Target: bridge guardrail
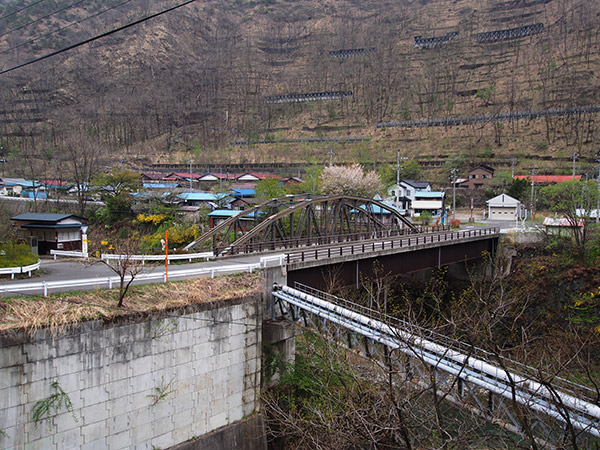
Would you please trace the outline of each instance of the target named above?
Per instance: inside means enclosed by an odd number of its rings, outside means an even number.
[[[237,246],[228,245],[215,247],[215,254],[227,253],[231,255],[244,254],[267,251],[290,249],[315,246],[316,245],[327,245],[342,244],[347,242],[387,238],[426,233],[437,233],[450,230],[450,227],[446,225],[439,225],[437,226],[418,226],[416,230],[405,229],[401,230],[376,230],[369,232],[360,232],[322,236],[304,237],[274,241],[247,243]]]
[[[0,274],[10,274],[12,279],[14,279],[15,274],[26,273],[31,277],[32,270],[39,270],[40,266],[40,260],[38,260],[37,263],[31,265],[25,266],[2,268],[0,270]]]
[[[464,239],[466,238],[498,234],[498,227],[485,228],[468,230],[450,231],[436,234],[414,235],[410,235],[400,236],[395,239],[385,239],[378,241],[351,243],[343,243],[337,246],[332,246],[324,248],[315,248],[287,253],[286,263],[301,262],[308,260],[316,260],[338,256],[368,253],[388,249],[411,247],[431,243]]]

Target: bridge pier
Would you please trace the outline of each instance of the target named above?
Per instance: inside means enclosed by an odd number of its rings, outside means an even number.
[[[285,372],[287,366],[295,361],[296,343],[296,336],[302,333],[298,326],[286,320],[264,320],[262,330],[263,354],[263,383],[266,387],[270,387],[276,384]]]
[[[265,303],[263,309],[264,314],[263,319],[271,319],[273,322],[276,318],[276,312],[273,307],[272,293],[274,284],[281,285],[287,285],[287,268],[284,266],[277,266],[273,267],[269,267],[264,269],[264,294],[263,298]]]
[[[287,285],[287,271],[286,266],[268,268],[264,270],[265,281],[264,290],[264,299],[262,335],[263,351],[263,384],[267,387],[275,385],[284,373],[286,366],[294,362],[295,358],[296,344],[295,337],[303,332],[296,325],[288,321],[277,319],[278,313],[275,309],[272,293],[274,285]]]

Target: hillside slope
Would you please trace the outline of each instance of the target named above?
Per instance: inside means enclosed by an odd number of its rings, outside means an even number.
[[[565,166],[575,150],[588,167],[597,148],[597,113],[580,113],[523,120],[491,121],[450,126],[377,128],[376,124],[412,120],[431,120],[599,105],[599,68],[600,4],[592,0],[443,0],[433,1],[315,0],[199,1],[101,40],[0,76],[0,135],[4,151],[46,161],[83,134],[97,139],[106,151],[138,168],[154,162],[184,162],[193,151],[194,162],[303,162],[328,159],[326,153],[333,148],[336,160],[369,162],[393,160],[398,149],[406,156],[440,158],[462,154],[464,158],[489,160],[493,156],[517,157],[523,167],[539,156],[558,158],[557,167]],[[19,14],[0,21],[0,45],[4,69],[176,4],[172,1],[132,0],[126,4],[32,43],[28,40],[122,2],[88,2],[14,32]],[[31,20],[59,9],[64,2],[49,0],[28,11]],[[340,98],[311,101],[290,101],[289,94],[346,93]],[[415,36],[444,38],[441,42],[415,46]],[[510,29],[511,33],[481,34],[492,31]],[[4,0],[0,4],[14,7],[17,2]],[[351,142],[330,142],[349,137]]]

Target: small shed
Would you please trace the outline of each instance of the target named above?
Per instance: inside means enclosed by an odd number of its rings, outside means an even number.
[[[29,213],[24,213],[10,219],[16,228],[18,237],[27,240],[30,244],[33,250],[37,249],[37,254],[49,254],[51,250],[81,251],[83,246],[83,238],[88,226],[83,223],[83,219],[77,216],[69,214]]]
[[[506,194],[501,194],[491,199],[486,201],[488,208],[488,218],[491,220],[513,220],[524,217],[525,210],[521,202]]]
[[[585,225],[585,219],[570,220],[565,217],[559,218],[545,217],[543,224],[548,234],[559,235],[559,236],[566,235],[573,235],[574,229],[583,229]]]

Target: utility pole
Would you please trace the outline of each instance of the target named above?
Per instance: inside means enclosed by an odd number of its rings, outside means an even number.
[[[534,211],[535,209],[534,204],[535,198],[534,191],[535,175],[535,171],[538,167],[532,167],[530,168],[531,172],[531,193],[530,204],[531,216],[531,220],[533,223],[534,215]]]
[[[514,181],[514,177],[515,173],[514,174],[515,168],[516,160],[517,159],[513,158],[511,160],[511,177]]]
[[[400,162],[400,152],[398,149],[397,154],[396,176],[396,185],[399,186],[400,180],[400,169],[401,171]]]
[[[191,157],[189,161],[190,167],[189,175],[190,177],[190,185],[189,190],[190,188],[190,192],[192,192],[192,161],[193,161]]]
[[[396,182],[397,186],[399,186],[400,180],[400,173],[403,168],[403,164],[401,164],[401,161],[405,161],[409,158],[405,157],[400,158],[400,152],[398,149],[397,154],[396,177]]]
[[[576,151],[574,151],[572,161],[573,159],[572,177],[573,181],[575,179],[576,169],[576,161],[577,155]]]
[[[452,186],[453,198],[452,219],[453,221],[456,220],[455,212],[456,206],[455,190],[456,184],[456,175],[457,169],[452,167],[451,171],[452,175]]]

